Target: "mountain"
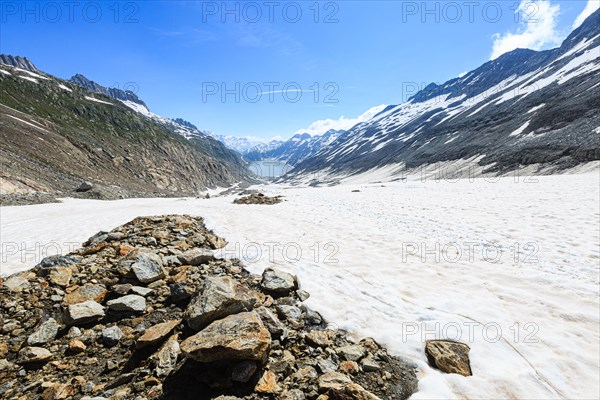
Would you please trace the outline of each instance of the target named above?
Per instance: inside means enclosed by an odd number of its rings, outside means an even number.
[[[307,133],[297,134],[285,142],[281,142],[275,141],[265,145],[256,146],[244,154],[244,159],[251,161],[256,161],[266,159],[270,159],[285,162],[290,165],[295,165],[319,152],[323,148],[327,146],[334,141],[346,131],[341,130],[330,130],[322,135],[311,136]]]
[[[0,64],[3,64],[11,66],[35,73],[38,71],[34,64],[29,60],[25,57],[15,56],[4,54],[0,54]]]
[[[600,158],[600,11],[596,11],[556,49],[541,51],[518,49],[489,62],[459,78],[453,79],[441,85],[431,84],[402,104],[388,107],[368,121],[358,124],[317,153],[298,164],[288,175],[292,178],[306,177],[319,171],[322,176],[340,177],[385,167],[395,175],[441,162],[464,162],[487,173],[500,174],[526,167],[534,172],[561,171]]]
[[[23,194],[35,192],[48,193],[52,195],[81,196],[104,198],[196,195],[208,187],[227,186],[247,178],[250,174],[238,154],[228,149],[221,143],[196,129],[150,113],[141,100],[137,100],[126,93],[124,98],[118,91],[109,91],[110,96],[90,90],[41,72],[34,72],[10,65],[0,64],[0,184],[1,194]],[[93,189],[83,194],[77,194],[73,191],[85,180],[93,184]]]
[[[225,146],[243,155],[244,154],[256,146],[261,145],[266,143],[264,139],[260,138],[248,137],[240,137],[219,135],[208,131],[207,130],[206,134],[221,142],[225,144]]]
[[[93,92],[103,94],[109,97],[119,100],[127,101],[131,101],[135,103],[143,106],[148,109],[147,105],[134,93],[132,91],[115,88],[108,88],[98,84],[90,80],[81,74],[77,74],[68,80],[73,83],[81,87]]]

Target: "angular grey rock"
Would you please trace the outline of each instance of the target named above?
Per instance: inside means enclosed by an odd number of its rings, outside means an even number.
[[[107,347],[112,347],[118,344],[120,340],[123,336],[123,333],[119,327],[115,325],[116,326],[109,327],[102,330],[102,341]]]
[[[93,188],[93,184],[87,181],[84,181],[80,183],[80,185],[76,188],[76,192],[86,192],[92,189]]]
[[[188,338],[181,343],[181,350],[186,356],[201,362],[209,362],[221,360],[253,360],[262,362],[266,360],[271,342],[271,337],[269,332],[264,326],[256,312],[246,312],[232,315],[214,322],[195,335]]]
[[[334,363],[331,359],[322,359],[317,361],[317,366],[321,372],[322,373],[334,372],[338,369],[338,365]]]
[[[256,311],[260,317],[265,326],[274,337],[279,337],[283,335],[286,330],[285,326],[272,311],[268,308],[263,306],[256,309]]]
[[[46,257],[39,262],[34,268],[38,274],[38,275],[45,276],[44,271],[38,271],[43,270],[49,269],[55,267],[65,267],[80,261],[80,259],[74,256],[69,256],[56,255],[52,256]]]
[[[188,299],[194,294],[194,290],[193,286],[188,283],[176,283],[169,285],[171,301],[176,303]]]
[[[160,378],[168,375],[176,368],[177,360],[181,352],[180,346],[177,339],[178,337],[177,333],[169,338],[161,348],[156,355],[156,376]]]
[[[298,321],[302,320],[302,310],[296,306],[284,305],[277,305],[276,309],[280,317],[281,317],[291,322]]]
[[[85,323],[100,319],[104,317],[105,313],[104,309],[101,305],[94,301],[91,300],[80,303],[71,305],[67,307],[65,314],[65,322],[70,325]]]
[[[28,345],[33,345],[44,344],[54,340],[57,334],[59,329],[59,325],[55,319],[49,318],[48,320],[39,325],[35,332],[28,337],[27,341]]]
[[[111,300],[106,303],[111,310],[129,312],[141,312],[145,310],[146,306],[146,301],[144,297],[137,295],[132,294],[120,297],[116,299]]]
[[[208,250],[199,248],[195,248],[186,251],[178,255],[178,259],[182,264],[195,266],[207,263],[215,259],[213,251]]]
[[[366,357],[361,361],[361,363],[362,367],[365,372],[375,372],[380,370],[381,368],[380,364],[371,356],[370,355]]]
[[[29,288],[31,285],[28,280],[20,276],[12,276],[5,280],[1,285],[7,287],[10,291],[15,292],[20,292],[24,290]]]
[[[305,395],[301,390],[297,389],[291,389],[291,390],[283,392],[281,395],[281,400],[304,400],[306,399]]]
[[[293,290],[298,289],[298,286],[296,277],[288,273],[269,268],[268,268],[263,271],[260,287],[265,291],[278,296],[284,296]]]
[[[346,386],[352,383],[351,379],[346,375],[338,372],[329,372],[320,376],[318,380],[319,392],[326,392],[329,390],[343,391]]]
[[[306,310],[306,322],[310,324],[311,325],[321,325],[323,321],[321,316],[318,312],[311,310]]]
[[[336,351],[344,360],[351,361],[358,361],[367,355],[367,351],[363,346],[359,345],[349,345],[337,348]]]
[[[152,253],[142,253],[137,256],[136,260],[131,267],[137,279],[143,283],[150,283],[156,281],[165,277],[165,272],[163,268],[163,264],[160,256]]]
[[[201,287],[188,306],[185,312],[185,318],[189,325],[192,329],[199,330],[214,321],[229,315],[252,310],[259,299],[259,294],[249,289],[227,276],[221,277],[209,277],[205,279]]]
[[[149,288],[138,286],[132,286],[130,290],[133,294],[136,294],[145,297],[151,294],[154,290]]]

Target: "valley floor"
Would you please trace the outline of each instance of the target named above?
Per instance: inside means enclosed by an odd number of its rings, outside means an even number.
[[[332,324],[350,331],[356,338],[371,336],[397,354],[415,360],[420,368],[420,390],[413,399],[466,398],[474,399],[507,398],[570,398],[587,399],[600,398],[600,302],[600,181],[597,173],[528,178],[505,177],[498,180],[418,181],[383,183],[348,183],[326,188],[297,188],[274,185],[259,188],[266,193],[285,195],[285,203],[268,206],[232,204],[233,196],[207,199],[134,199],[115,201],[69,200],[63,203],[1,208],[2,276],[31,267],[45,255],[70,251],[98,230],[109,230],[137,216],[182,213],[204,216],[208,227],[229,241],[224,256],[243,258],[254,273],[271,264],[298,275],[303,286],[313,295],[306,303],[322,312]],[[425,339],[455,338],[471,345],[472,378],[442,374],[428,367],[423,350]]]

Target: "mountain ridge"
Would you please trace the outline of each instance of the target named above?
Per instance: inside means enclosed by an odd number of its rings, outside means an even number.
[[[288,179],[299,179],[318,172],[323,176],[347,176],[366,172],[373,169],[389,167],[395,170],[392,174],[441,162],[470,161],[487,173],[499,174],[529,166],[549,167],[552,171],[562,171],[583,163],[600,160],[600,148],[596,132],[600,126],[600,96],[597,88],[600,83],[600,24],[596,23],[600,17],[600,11],[596,11],[557,48],[538,52],[533,50],[517,49],[488,62],[459,78],[454,78],[443,84],[430,84],[404,103],[388,107],[370,120],[357,125],[312,156],[304,160],[288,173]]]
[[[37,193],[53,196],[69,196],[110,199],[131,197],[194,196],[211,187],[225,187],[250,178],[250,173],[238,154],[228,149],[220,142],[198,131],[151,113],[143,106],[130,100],[119,100],[107,95],[91,91],[73,83],[41,72],[34,73],[17,67],[0,64],[0,135],[3,145],[0,151],[0,194],[4,202],[10,196],[26,196]],[[83,180],[92,183],[93,190],[79,192],[75,191]]]

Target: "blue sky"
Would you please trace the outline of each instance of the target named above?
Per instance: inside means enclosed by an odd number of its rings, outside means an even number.
[[[289,137],[295,132],[308,130],[312,133],[352,124],[358,116],[374,106],[400,103],[413,93],[412,88],[432,82],[440,83],[481,65],[492,57],[516,47],[540,49],[555,47],[571,31],[577,18],[598,6],[598,0],[538,0],[516,1],[403,1],[385,1],[291,2],[285,1],[229,2],[213,1],[74,2],[72,8],[61,2],[22,2],[4,1],[0,3],[0,52],[27,57],[44,71],[65,79],[79,72],[100,84],[134,89],[156,114],[171,117],[181,117],[218,134],[268,138],[276,136]]]

